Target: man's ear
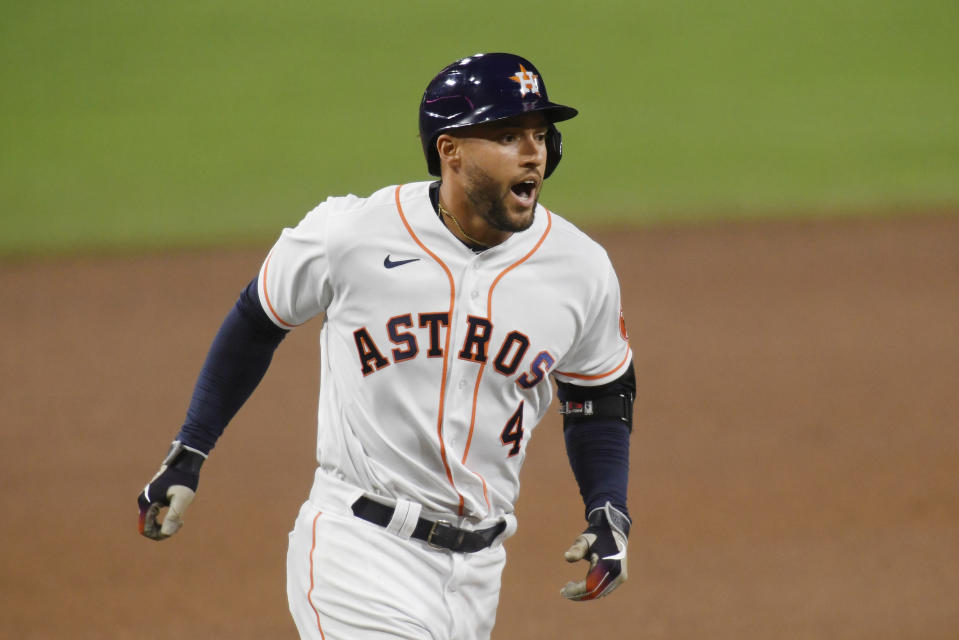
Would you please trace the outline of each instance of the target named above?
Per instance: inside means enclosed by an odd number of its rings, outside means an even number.
[[[461,161],[460,153],[461,149],[460,141],[456,138],[447,134],[441,134],[436,141],[437,151],[441,164],[445,164],[455,170],[459,168]]]

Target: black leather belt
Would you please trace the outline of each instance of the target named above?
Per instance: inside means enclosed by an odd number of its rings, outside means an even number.
[[[446,521],[433,521],[419,518],[413,531],[411,537],[424,541],[432,547],[446,549],[459,552],[475,552],[489,547],[491,543],[506,527],[505,521],[486,529],[471,531],[455,527]],[[385,528],[389,525],[395,511],[393,507],[379,503],[364,496],[355,501],[351,507],[355,516]]]

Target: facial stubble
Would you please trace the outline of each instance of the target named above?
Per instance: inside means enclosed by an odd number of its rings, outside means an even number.
[[[489,226],[500,231],[509,232],[519,232],[524,231],[530,227],[534,220],[538,197],[534,201],[532,210],[527,218],[516,221],[511,220],[506,209],[505,202],[512,192],[509,188],[502,192],[496,181],[486,172],[475,166],[471,166],[466,169],[469,182],[464,191],[471,204]]]

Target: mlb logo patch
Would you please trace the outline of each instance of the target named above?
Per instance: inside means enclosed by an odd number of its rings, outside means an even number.
[[[520,65],[517,73],[509,78],[520,85],[520,93],[521,97],[525,97],[529,92],[539,96],[539,86],[538,75],[530,72]]]

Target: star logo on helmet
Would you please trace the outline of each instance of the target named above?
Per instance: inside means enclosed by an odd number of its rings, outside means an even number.
[[[516,74],[508,78],[520,84],[520,93],[521,97],[525,97],[528,93],[532,93],[538,96],[540,95],[539,88],[539,79],[538,75],[526,70],[521,64]]]

